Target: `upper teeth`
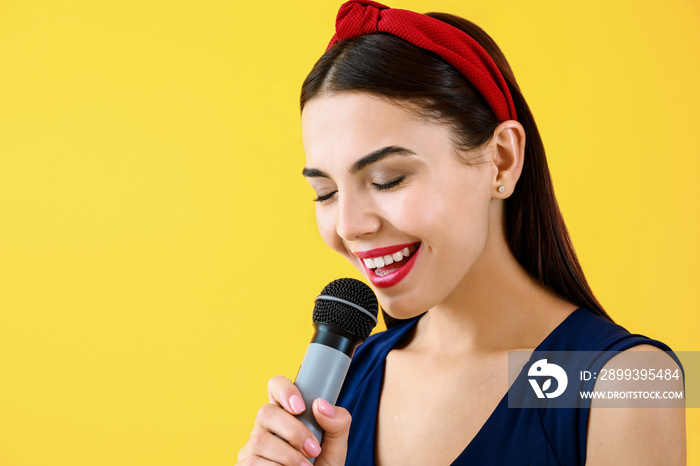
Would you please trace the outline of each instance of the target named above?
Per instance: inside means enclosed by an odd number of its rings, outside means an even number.
[[[395,262],[401,261],[404,257],[408,257],[410,254],[409,248],[405,246],[405,248],[398,252],[394,253],[390,255],[381,256],[373,258],[367,258],[363,259],[365,264],[367,268],[373,269],[379,267],[384,267],[385,265],[389,265]]]

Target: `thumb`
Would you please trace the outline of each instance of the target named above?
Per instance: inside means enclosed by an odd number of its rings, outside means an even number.
[[[351,420],[351,415],[347,410],[341,407],[333,406],[325,400],[318,398],[313,402],[312,409],[316,420],[320,426],[325,431],[321,445],[321,453],[314,464],[318,466],[344,466],[347,453],[347,445]]]

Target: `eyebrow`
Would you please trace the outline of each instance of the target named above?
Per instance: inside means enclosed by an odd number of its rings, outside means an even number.
[[[404,155],[408,156],[417,154],[408,149],[396,146],[387,146],[370,153],[357,160],[350,168],[349,173],[354,174],[370,165],[390,156],[397,155]],[[302,171],[302,175],[306,177],[323,177],[330,178],[330,176],[321,170],[305,167]]]

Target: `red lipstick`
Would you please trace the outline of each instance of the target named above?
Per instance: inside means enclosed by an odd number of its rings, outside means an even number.
[[[418,254],[420,250],[420,243],[408,243],[373,250],[353,253],[357,256],[363,258],[374,258],[379,256],[388,255],[398,252],[408,247],[416,246],[415,250],[407,261],[389,274],[381,276],[376,273],[374,269],[368,268],[363,261],[361,261],[367,276],[371,283],[378,288],[386,288],[394,286],[403,280],[411,270],[415,263]]]

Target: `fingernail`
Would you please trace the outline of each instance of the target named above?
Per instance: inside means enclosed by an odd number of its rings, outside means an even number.
[[[312,463],[308,462],[307,460],[303,460],[300,464],[300,466],[311,466]]]
[[[327,417],[332,418],[334,418],[335,414],[335,412],[332,406],[325,400],[321,398],[319,398],[318,407],[319,411]]]
[[[305,409],[305,404],[302,398],[297,395],[294,395],[290,397],[289,402],[291,408],[293,412],[298,414],[299,413],[303,412]]]
[[[315,457],[319,455],[321,451],[320,445],[313,439],[307,438],[304,443],[304,449],[307,454],[311,457]]]

